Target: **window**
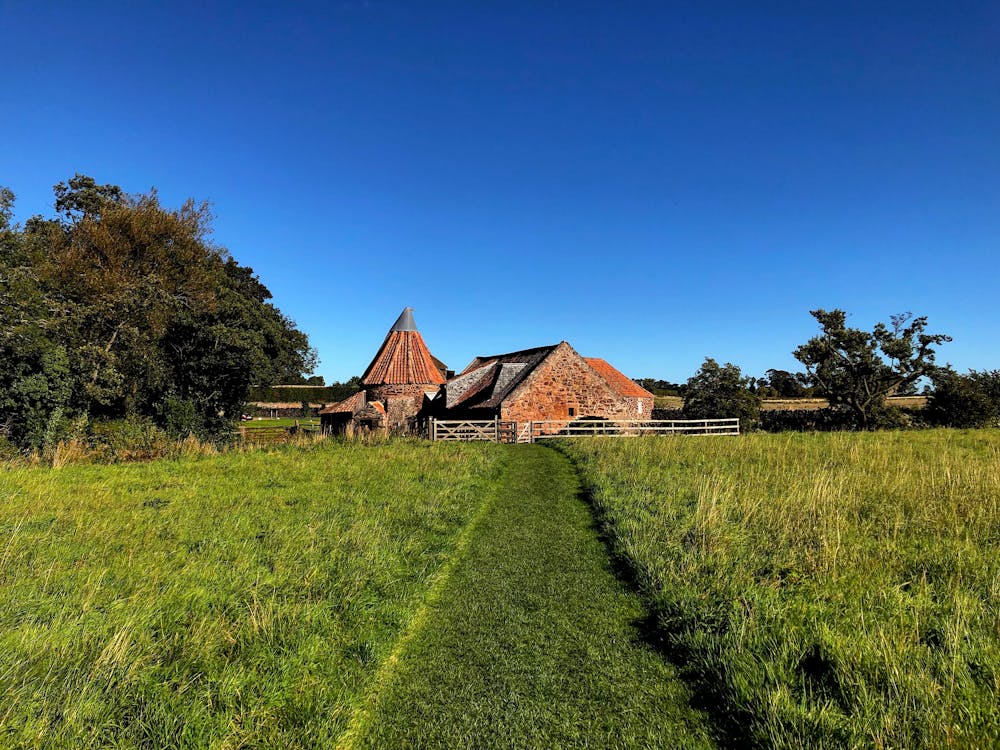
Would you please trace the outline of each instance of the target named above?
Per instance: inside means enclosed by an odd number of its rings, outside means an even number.
[[[576,409],[573,407],[569,407],[568,410],[568,414],[571,418],[572,417],[576,415]]]

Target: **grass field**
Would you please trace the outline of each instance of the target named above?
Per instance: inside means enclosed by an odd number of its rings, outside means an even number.
[[[657,619],[657,625],[692,684],[746,731],[749,744],[778,747],[981,748],[1000,744],[1000,432],[925,431],[901,433],[747,435],[738,439],[703,437],[565,441],[560,446],[577,464],[617,553],[632,570]]]
[[[406,646],[365,721],[358,723],[354,746],[370,748],[640,748],[712,748],[711,729],[702,713],[691,708],[689,692],[667,660],[644,637],[645,611],[639,598],[615,575],[572,467],[564,456],[541,446],[523,446],[510,450],[511,461],[498,497],[483,517],[465,555],[433,601],[425,627]]]
[[[501,450],[491,445],[450,446],[400,442],[378,447],[327,443],[310,447],[112,466],[73,466],[60,469],[0,468],[0,747],[330,747],[347,727],[382,662],[410,622],[441,567],[450,559],[477,510],[492,497],[499,482]]]
[[[1000,432],[923,431],[900,433],[753,434],[739,437],[583,438],[548,447],[436,444],[405,440],[369,445],[328,440],[279,449],[184,457],[138,464],[0,467],[0,747],[703,747],[720,746],[932,748],[1000,746]]]

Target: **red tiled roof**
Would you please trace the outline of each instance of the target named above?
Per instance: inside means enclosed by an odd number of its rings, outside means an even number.
[[[319,414],[346,413],[354,413],[364,408],[366,400],[364,391],[359,391],[346,399],[328,406],[320,411]]]
[[[600,358],[583,358],[611,387],[619,396],[638,398],[653,398],[653,394],[643,388],[615,368],[606,361]]]
[[[381,347],[362,378],[362,383],[366,385],[405,384],[429,384],[438,385],[445,381],[420,333],[414,330],[399,331],[395,330],[389,332]]]

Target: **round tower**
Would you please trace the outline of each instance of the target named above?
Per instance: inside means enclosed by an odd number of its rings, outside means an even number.
[[[413,316],[413,308],[406,307],[389,331],[379,350],[361,379],[369,403],[376,401],[384,405],[386,417],[386,426],[391,429],[401,429],[421,408],[425,394],[436,392],[445,381],[445,365],[433,357],[416,326]]]

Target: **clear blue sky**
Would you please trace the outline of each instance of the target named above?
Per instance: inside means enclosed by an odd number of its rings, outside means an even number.
[[[904,309],[930,316],[930,329],[955,336],[940,355],[961,369],[1000,366],[1000,2],[658,3],[347,1],[316,3],[45,3],[0,1],[0,181],[19,194],[18,218],[52,211],[51,185],[79,171],[137,193],[155,185],[170,206],[190,196],[214,203],[216,240],[254,269],[319,350],[323,376],[338,380],[362,372],[402,307],[410,305],[433,352],[458,370],[474,356],[568,340],[584,355],[605,357],[631,376],[686,380],[706,356],[739,364],[749,375],[797,365],[790,352],[816,331],[808,309],[844,307],[863,328]]]

